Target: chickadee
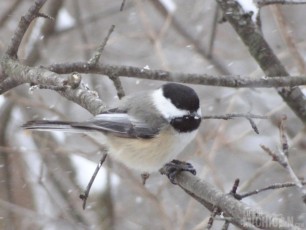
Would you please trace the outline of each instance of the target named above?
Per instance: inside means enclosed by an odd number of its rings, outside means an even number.
[[[118,106],[96,116],[90,120],[82,122],[77,122],[55,121],[45,120],[31,121],[23,125],[25,129],[45,131],[63,131],[84,133],[88,134],[104,144],[108,147],[109,155],[131,168],[147,173],[158,171],[165,164],[173,159],[192,141],[196,134],[201,122],[201,116],[200,103],[197,93],[191,88],[182,84],[168,83],[158,89],[149,91],[140,92],[126,96],[120,100]]]

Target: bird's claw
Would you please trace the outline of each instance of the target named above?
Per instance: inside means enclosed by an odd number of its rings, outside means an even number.
[[[169,179],[171,183],[176,185],[177,184],[176,179],[176,177],[178,173],[183,171],[187,171],[193,174],[194,175],[196,175],[196,171],[190,163],[177,160],[172,160],[171,162],[167,163],[159,170],[162,175],[166,175]]]

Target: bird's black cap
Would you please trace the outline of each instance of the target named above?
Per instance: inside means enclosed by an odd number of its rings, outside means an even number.
[[[163,93],[164,97],[170,99],[173,105],[174,104],[178,109],[187,110],[193,112],[197,111],[199,109],[200,105],[199,99],[198,96],[195,91],[191,88],[187,86],[181,84],[173,83],[168,83],[163,85]]]

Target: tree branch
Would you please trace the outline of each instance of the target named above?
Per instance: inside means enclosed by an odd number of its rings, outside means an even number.
[[[13,58],[17,58],[17,54],[21,41],[31,22],[38,16],[39,16],[39,11],[46,1],[47,0],[36,0],[34,5],[28,10],[27,14],[22,17],[21,18],[19,22],[18,26],[11,40],[11,43],[8,48],[6,52],[7,55]]]
[[[56,91],[68,99],[78,104],[90,112],[95,115],[105,110],[106,106],[104,102],[100,99],[99,99],[95,91],[90,91],[87,87],[82,84],[80,84],[78,88],[74,89],[74,84],[69,85],[70,80],[62,77],[55,73],[42,68],[31,67],[25,66],[19,63],[19,62],[8,57],[4,57],[2,60],[2,67],[5,71],[5,73],[9,76],[4,82],[0,83],[0,94],[4,93],[11,88],[16,87],[20,85],[25,83],[29,83],[41,86],[58,87],[65,90]],[[5,88],[8,86],[9,84],[9,88]]]
[[[178,73],[161,70],[153,70],[129,66],[122,66],[99,64],[92,66],[85,62],[75,62],[73,63],[67,63],[55,64],[44,67],[52,71],[61,74],[65,74],[74,72],[98,74],[110,76],[114,76],[131,77],[150,80],[170,81],[183,83],[203,85],[217,86],[237,88],[260,88],[285,87],[292,87],[306,84],[306,76],[291,76],[293,77],[280,76],[271,78],[267,76],[260,78],[238,75],[233,75],[229,76],[223,75],[195,74]]]
[[[107,35],[103,41],[99,46],[93,55],[88,62],[88,64],[92,65],[96,65],[98,62],[105,47],[108,41],[110,36],[114,30],[115,29],[115,25],[112,25],[109,30]]]
[[[276,56],[271,48],[263,37],[259,29],[252,20],[250,15],[246,15],[237,1],[221,0],[217,0],[222,10],[223,10],[224,16],[233,27],[244,43],[249,49],[250,53],[259,65],[266,75],[270,77],[283,76],[289,76],[289,74]],[[306,122],[306,98],[302,92],[298,87],[294,87],[290,88],[286,87],[287,88],[277,88],[277,91],[279,94],[288,105],[303,122]]]
[[[220,191],[212,185],[205,180],[201,180],[195,176],[190,173],[186,172],[182,172],[177,174],[176,181],[181,188],[186,192],[201,203],[212,212],[213,207],[219,207],[222,211],[226,217],[232,217],[229,221],[239,227],[246,229],[256,229],[254,226],[258,228],[271,229],[294,229],[296,230],[300,228],[286,221],[278,216],[265,213],[250,207],[243,203],[237,200],[229,194],[225,194]]]
[[[161,15],[166,18],[170,14],[172,18],[171,23],[173,27],[178,33],[180,35],[184,38],[190,43],[194,46],[195,51],[213,65],[218,72],[225,75],[229,74],[229,71],[223,63],[221,63],[219,59],[211,55],[209,51],[206,50],[206,49],[200,41],[202,41],[201,40],[195,37],[193,32],[190,31],[189,26],[184,25],[183,23],[184,22],[179,20],[173,12],[170,12],[162,1],[151,0],[152,5],[156,8]]]

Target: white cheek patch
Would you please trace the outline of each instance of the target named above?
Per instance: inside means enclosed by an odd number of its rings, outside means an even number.
[[[159,90],[155,90],[152,94],[153,99],[153,103],[155,106],[163,116],[167,119],[175,117],[180,117],[186,115],[187,115],[190,113],[186,110],[182,110],[175,107],[172,103],[170,99],[165,98],[163,94],[162,89],[157,89]]]

